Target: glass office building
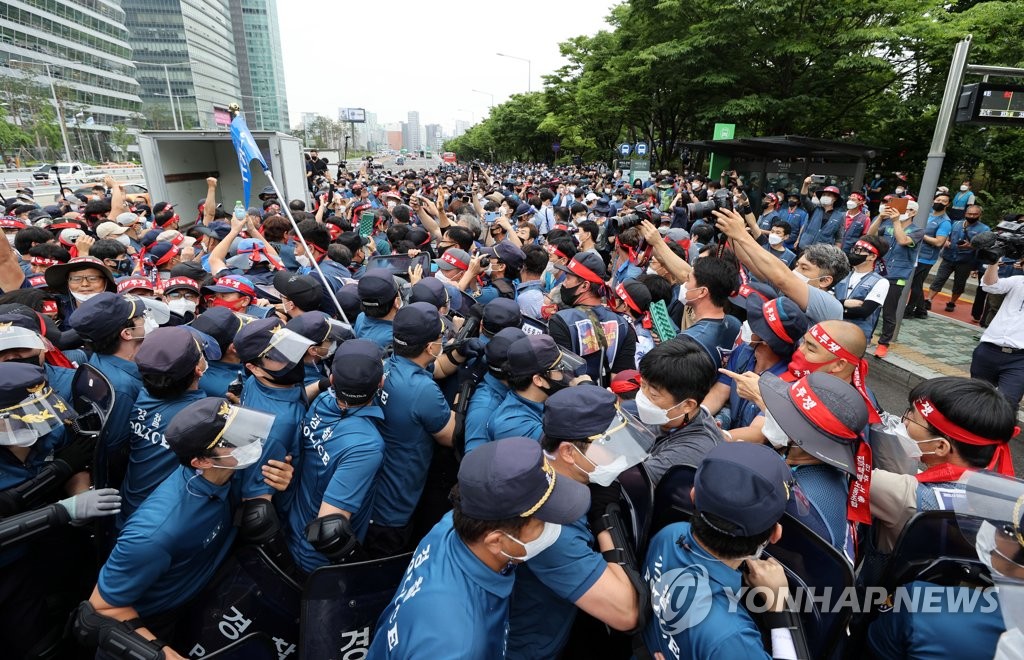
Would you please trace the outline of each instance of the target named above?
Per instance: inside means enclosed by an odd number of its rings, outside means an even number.
[[[245,113],[248,125],[254,129],[288,132],[289,122],[276,0],[230,0],[235,50],[237,55],[241,96],[239,102]]]

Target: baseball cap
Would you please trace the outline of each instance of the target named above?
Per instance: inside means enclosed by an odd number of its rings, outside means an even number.
[[[505,369],[510,376],[517,377],[545,373],[554,370],[571,373],[576,373],[586,365],[585,361],[580,357],[559,347],[550,335],[528,335],[510,344],[508,349]]]
[[[100,340],[120,331],[132,319],[143,316],[147,309],[140,298],[120,295],[110,292],[101,292],[81,304],[71,315],[68,320],[70,326],[83,338],[90,341]]]
[[[41,366],[15,362],[2,362],[0,366],[0,446],[30,446],[38,439],[67,422],[75,419],[77,415],[67,404],[47,383],[45,370]]]
[[[216,221],[211,223],[208,225],[195,225],[193,229],[207,236],[215,238],[219,241],[223,240],[231,231],[231,225],[222,221]]]
[[[197,294],[201,291],[198,282],[191,278],[182,276],[170,278],[163,283],[163,291],[165,294],[176,290],[185,289],[192,291]]]
[[[152,294],[155,290],[154,283],[149,279],[145,277],[124,277],[118,280],[117,287],[117,294],[129,293],[138,289],[145,290]]]
[[[233,342],[240,361],[244,363],[251,362],[264,357],[277,362],[287,363],[291,368],[302,360],[308,348],[315,343],[290,330],[286,329],[280,320],[274,317],[254,320],[241,328],[236,334]]]
[[[431,304],[439,309],[450,304],[449,295],[444,284],[434,277],[425,277],[411,287],[410,302],[425,302]]]
[[[524,202],[520,202],[516,207],[513,213],[513,218],[517,219],[524,216],[533,214],[537,211],[533,206],[529,204]]]
[[[198,365],[202,354],[201,346],[191,332],[182,326],[156,328],[144,338],[134,359],[141,375],[156,375],[165,374],[175,378],[183,378]]]
[[[253,409],[232,405],[225,399],[217,397],[205,397],[184,407],[170,420],[164,438],[178,459],[187,459],[213,447],[238,448],[260,443],[269,435],[275,419],[273,415]]]
[[[243,276],[237,275],[228,275],[218,278],[213,285],[204,286],[201,291],[204,295],[208,293],[239,293],[249,297],[254,300],[257,298],[255,288],[251,280]]]
[[[286,297],[305,313],[320,308],[323,295],[323,287],[319,281],[311,276],[293,273],[288,271],[280,271],[275,274],[273,281],[274,288],[282,295]]]
[[[190,326],[213,338],[221,348],[222,352],[226,351],[233,341],[237,333],[246,324],[246,320],[241,316],[224,307],[212,307],[198,316],[192,321]]]
[[[121,226],[126,228],[142,221],[137,214],[130,212],[123,212],[116,217],[116,223]]]
[[[527,336],[525,332],[519,327],[506,327],[495,334],[485,346],[485,356],[488,371],[497,378],[504,379],[508,376],[505,370],[508,354],[508,350],[512,343]]]
[[[193,237],[184,235],[179,230],[165,230],[160,233],[157,238],[158,241],[166,241],[181,248],[187,248],[192,246],[196,243],[196,239]]]
[[[607,276],[607,271],[603,260],[598,254],[591,252],[581,252],[572,258],[567,265],[558,264],[554,264],[554,268],[574,275],[594,284],[603,284]]]
[[[27,227],[26,223],[12,216],[4,216],[0,218],[0,228],[5,229],[14,229],[19,230]]]
[[[523,322],[521,309],[515,300],[504,298],[496,298],[484,305],[482,314],[483,331],[488,335],[492,335],[506,327],[521,327]]]
[[[401,307],[396,314],[392,322],[394,343],[403,346],[414,346],[424,344],[438,340],[442,331],[442,326],[438,309],[429,303],[423,302],[416,302]]]
[[[550,523],[567,525],[575,522],[586,513],[590,506],[590,493],[586,486],[566,477],[560,477],[544,456],[539,443],[532,439],[519,437],[501,439],[483,445],[466,455],[460,464],[458,476],[460,510],[467,517],[478,520],[492,521],[531,517]]]
[[[795,445],[822,461],[851,475],[856,473],[856,454],[862,430],[868,423],[868,413],[863,396],[851,385],[833,376],[818,372],[812,373],[791,383],[784,382],[778,376],[765,372],[759,382],[759,389],[767,411]]]
[[[340,345],[335,353],[332,368],[332,385],[337,396],[351,403],[364,403],[375,395],[380,386],[383,376],[383,353],[375,342],[362,339],[351,339]]]
[[[612,378],[609,388],[614,394],[624,394],[639,391],[641,379],[640,373],[636,370],[625,370],[615,374]]]
[[[154,266],[162,265],[169,262],[180,253],[179,247],[168,241],[160,241],[148,248],[144,258],[146,262]]]
[[[619,282],[614,290],[617,297],[624,301],[631,310],[638,314],[642,314],[648,311],[653,298],[647,286],[640,282],[633,280],[628,280],[623,282]]]
[[[604,432],[617,414],[616,408],[617,398],[611,391],[598,387],[573,387],[561,390],[551,395],[544,404],[543,429],[545,435],[564,440],[585,439]]]
[[[289,320],[285,325],[287,329],[293,331],[309,340],[315,344],[320,344],[328,341],[343,342],[354,337],[349,326],[333,319],[323,312],[318,310],[314,310],[300,315]]]
[[[363,276],[358,282],[358,293],[363,306],[376,308],[387,306],[398,294],[398,288],[390,271],[383,268],[372,268],[367,270]]]
[[[746,301],[747,321],[751,330],[763,340],[774,353],[781,356],[791,355],[810,325],[808,318],[795,302],[786,297],[779,297],[766,300],[757,295],[748,295]]]
[[[596,194],[594,192],[590,192],[589,194],[588,192],[584,198],[585,202],[595,201],[601,198]]]
[[[154,215],[159,214],[167,210],[173,210],[175,206],[174,204],[164,201],[155,203],[152,210]]]
[[[762,534],[778,523],[785,511],[793,478],[791,471],[779,454],[763,444],[736,442],[719,444],[710,450],[697,469],[694,481],[694,504],[698,515],[711,514],[717,519],[713,522],[704,518],[716,531],[732,537],[749,537]]]
[[[479,252],[495,257],[510,267],[517,270],[521,269],[525,261],[525,253],[517,246],[506,239],[498,243],[491,247],[482,247]]]
[[[19,348],[28,349],[47,350],[47,344],[41,335],[42,327],[37,319],[32,319],[25,315],[16,313],[0,314],[0,351]]]
[[[440,257],[433,260],[438,265],[439,269],[447,271],[456,270],[467,271],[471,258],[470,254],[464,250],[452,247],[445,251]]]
[[[96,234],[99,239],[115,238],[123,234],[127,231],[127,227],[115,222],[107,221],[99,224],[96,228]]]

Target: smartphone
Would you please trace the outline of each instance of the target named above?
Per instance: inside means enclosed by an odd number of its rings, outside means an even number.
[[[827,179],[827,177],[823,175],[812,175],[811,180],[814,183],[825,183]]]
[[[375,215],[373,212],[363,212],[360,214],[359,225],[359,235],[361,236],[368,237],[372,235],[373,227],[374,227]]]
[[[430,272],[431,262],[429,254],[424,252],[412,258],[408,254],[376,255],[370,257],[367,262],[367,268],[385,268],[392,272],[392,274],[401,277],[408,278],[408,271],[415,263],[421,263],[424,273]]]
[[[485,219],[484,217],[486,223],[490,224],[496,221],[500,215],[499,212],[493,211],[495,212],[489,212],[485,213]]]

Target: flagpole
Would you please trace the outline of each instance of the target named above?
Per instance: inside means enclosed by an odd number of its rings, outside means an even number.
[[[320,276],[329,296],[339,313],[343,321],[352,329],[352,325],[341,305],[328,278],[323,272],[313,253],[299,229],[288,204],[280,190],[269,168],[261,162],[264,174],[273,188],[278,198],[281,202],[280,206],[291,224],[293,230],[315,270]],[[230,104],[229,111],[233,118],[241,112],[238,104]]]

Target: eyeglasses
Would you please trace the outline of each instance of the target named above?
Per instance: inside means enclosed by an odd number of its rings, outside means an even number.
[[[916,408],[908,407],[904,413],[901,419],[904,423],[908,422],[908,421],[924,429],[929,432],[932,432],[932,430],[927,424],[923,424],[917,421],[912,418],[912,414]]]
[[[174,291],[165,294],[165,297],[170,300],[179,299],[184,299],[195,302],[199,301],[199,295],[191,292],[178,291]]]
[[[78,284],[83,282],[87,282],[91,284],[99,283],[105,279],[103,275],[90,275],[86,276],[76,275],[68,276],[68,282],[71,283]]]

